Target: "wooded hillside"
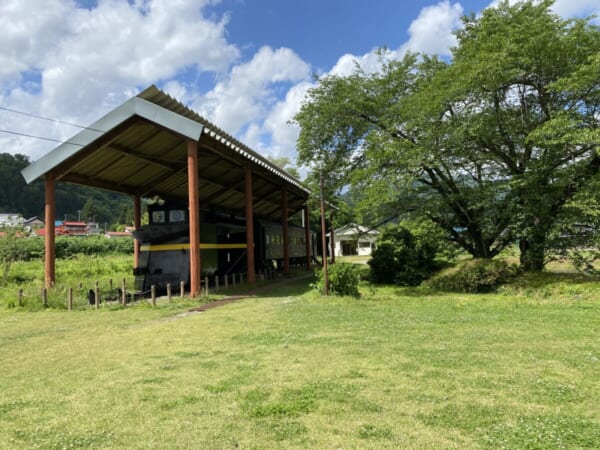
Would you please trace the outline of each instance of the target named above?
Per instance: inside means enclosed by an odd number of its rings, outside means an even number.
[[[132,220],[132,200],[128,196],[64,183],[58,183],[56,191],[56,219],[78,220],[80,216],[82,221],[94,220],[104,227],[105,222],[109,227],[113,224],[129,224]],[[11,213],[20,213],[26,218],[34,216],[44,217],[44,185],[43,180],[37,180],[28,185],[19,172],[31,162],[27,156],[18,154],[0,153],[0,212]]]

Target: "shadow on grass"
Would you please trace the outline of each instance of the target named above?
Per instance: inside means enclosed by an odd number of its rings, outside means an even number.
[[[310,284],[314,282],[314,274],[310,272],[293,273],[289,278],[279,278],[271,280],[258,281],[253,285],[245,284],[220,290],[219,294],[227,296],[257,296],[269,298],[295,296],[301,296],[311,290]]]

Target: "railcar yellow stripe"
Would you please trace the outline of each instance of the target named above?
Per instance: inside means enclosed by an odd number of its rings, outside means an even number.
[[[143,245],[140,247],[140,251],[161,251],[184,250],[189,250],[191,244],[187,243],[182,243],[178,244],[169,244]],[[228,249],[246,249],[248,244],[242,244],[238,243],[234,244],[216,243],[200,243],[200,249],[203,250],[215,249],[219,250]]]

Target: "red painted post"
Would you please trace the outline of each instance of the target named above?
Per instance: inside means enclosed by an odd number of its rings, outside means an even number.
[[[200,249],[200,230],[199,207],[198,182],[198,142],[190,139],[187,143],[187,161],[188,183],[189,214],[190,252],[190,297],[197,297],[200,293],[201,260]]]
[[[55,180],[53,172],[47,172],[45,179],[45,288],[51,288],[55,282]]]

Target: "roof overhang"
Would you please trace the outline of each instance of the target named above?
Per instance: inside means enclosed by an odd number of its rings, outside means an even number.
[[[22,173],[27,183],[50,174],[58,181],[74,183],[142,197],[160,196],[187,199],[187,144],[190,140],[198,142],[200,207],[244,214],[244,174],[247,168],[252,169],[255,216],[277,220],[281,215],[281,192],[285,189],[288,193],[288,213],[293,214],[304,206],[310,192],[298,180],[193,111],[153,86],[130,99],[76,135],[24,169]]]
[[[203,125],[168,110],[157,105],[137,97],[133,97],[112,111],[48,153],[22,170],[23,176],[28,184],[38,178],[56,166],[74,155],[104,134],[124,123],[135,116],[146,119],[156,124],[171,130],[183,136],[193,140],[198,140],[202,133]]]

